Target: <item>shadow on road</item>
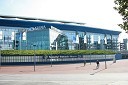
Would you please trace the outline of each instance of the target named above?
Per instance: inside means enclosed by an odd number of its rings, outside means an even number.
[[[102,69],[100,70],[99,70],[95,72],[90,74],[91,75],[93,75],[102,71],[103,71],[107,69]],[[92,70],[96,70],[98,69],[94,69]]]

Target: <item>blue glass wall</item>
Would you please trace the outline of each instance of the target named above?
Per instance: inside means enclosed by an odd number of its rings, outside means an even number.
[[[3,31],[4,35],[3,34],[3,39],[0,40],[0,43],[3,49],[19,49],[23,50],[28,49],[34,49],[43,50],[41,49],[47,50],[51,49],[51,46],[53,46],[52,49],[53,51],[55,48],[56,42],[50,42],[51,39],[49,37],[49,29],[35,30],[27,31],[27,38],[26,40],[22,40],[22,32],[21,34],[19,30],[18,32],[18,28],[29,29],[35,27],[39,28],[37,27],[43,26],[47,28],[49,28],[52,26],[62,31],[63,33],[59,35],[55,41],[57,41],[57,46],[58,50],[61,49],[68,49],[72,50],[81,49],[108,49],[117,50],[118,48],[118,39],[117,39],[120,32],[118,31],[107,30],[96,28],[79,25],[64,24],[58,23],[43,22],[39,21],[40,22],[27,20],[22,20],[4,19],[0,19],[0,27],[5,25],[5,30],[7,30],[6,28],[9,27],[8,31]],[[11,32],[14,32],[12,31],[17,31],[17,35],[15,40],[11,40]],[[87,40],[86,44],[84,41],[84,37],[86,35]],[[76,42],[76,37],[78,36],[79,38],[79,42]],[[105,36],[107,42],[105,46],[105,43]],[[100,35],[100,40],[98,39],[99,37]],[[101,41],[100,42],[100,43],[97,42]],[[34,44],[35,46],[35,47],[33,46]]]
[[[56,41],[52,43],[50,43],[50,38],[49,29],[43,29],[39,30],[27,31],[26,38],[26,40],[24,40],[22,39],[23,35],[23,32],[12,28],[11,29],[7,29],[5,26],[6,29],[3,29],[2,32],[3,33],[2,38],[0,41],[0,46],[1,44],[2,49],[7,50],[11,49],[24,50],[34,50],[32,49],[41,50],[56,50],[56,43],[57,41],[57,49],[60,50],[64,49],[68,50],[83,50],[90,49],[94,50],[99,49],[105,50],[103,49],[114,50],[118,50],[118,35],[106,34],[94,33],[82,31],[77,31],[61,30],[62,32],[62,34],[58,35],[54,41]],[[17,39],[11,40],[12,32],[16,32],[17,33],[16,38]],[[77,34],[79,37],[79,43],[76,43],[76,38]],[[84,37],[86,34],[86,43],[84,43]],[[106,35],[107,42],[106,46],[105,44],[105,37]],[[99,41],[99,35],[100,37],[100,43],[98,43]],[[51,35],[51,39],[52,37],[54,35]],[[55,47],[50,47],[52,45]],[[93,40],[92,38],[93,35]],[[34,45],[36,46],[33,46]]]
[[[32,49],[39,50],[43,50],[41,49],[45,50],[49,50],[49,44],[50,46],[49,37],[49,29],[42,29],[44,30],[40,30],[28,31],[27,32],[26,40],[21,40],[23,39],[19,37],[18,42],[19,40],[19,44],[17,49],[26,50],[34,50]]]
[[[14,44],[14,40],[12,40],[12,32],[16,32],[18,31],[14,28],[16,27],[4,27],[2,26],[1,25],[0,30],[2,33],[2,35],[0,35],[2,38],[0,40],[0,46],[2,50],[11,50],[15,48]],[[14,35],[13,37],[15,37]]]
[[[70,50],[80,50],[84,49],[83,50],[87,49],[90,50],[88,49],[95,50],[99,50],[103,49],[102,50],[106,49],[111,50],[118,50],[118,35],[103,34],[97,33],[84,32],[78,31],[64,31],[65,35],[69,36],[68,37],[68,45]],[[76,38],[77,34],[79,37],[79,43],[76,43]],[[84,41],[84,37],[86,34],[86,44]],[[105,43],[105,36],[106,38],[107,43]]]

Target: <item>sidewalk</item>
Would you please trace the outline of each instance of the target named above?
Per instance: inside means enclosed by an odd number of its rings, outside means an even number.
[[[35,68],[35,73],[34,70],[34,66],[2,66],[0,70],[0,74],[41,74],[39,73],[44,74],[66,74],[79,73],[77,74],[81,73],[80,74],[97,72],[98,73],[127,73],[128,71],[128,60],[117,60],[116,64],[115,62],[114,64],[113,61],[107,61],[107,69],[105,69],[105,62],[100,62],[100,66],[99,69],[95,70],[96,66],[96,63],[95,62],[91,63],[91,66],[90,63],[86,63],[85,67],[84,64],[85,63],[71,64],[64,64],[52,65],[52,68],[51,65],[37,65]]]
[[[105,62],[100,62],[100,68],[96,70],[95,71],[96,65],[96,63],[88,63],[87,63],[85,67],[84,64],[85,63],[73,64],[53,65],[52,67],[49,65],[44,65],[36,66],[36,70],[34,73],[33,68],[33,66],[3,66],[0,70],[0,85],[127,85],[128,83],[128,60],[119,60],[115,63],[112,62],[114,61],[107,61],[107,69],[103,69],[105,68]]]

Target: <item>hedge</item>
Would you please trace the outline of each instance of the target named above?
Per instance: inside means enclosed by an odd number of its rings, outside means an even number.
[[[85,55],[92,54],[96,54],[100,55],[101,54],[114,54],[116,53],[110,50],[35,50],[35,55]],[[1,53],[1,55],[7,56],[11,55],[15,56],[20,55],[34,55],[34,50],[2,50]]]

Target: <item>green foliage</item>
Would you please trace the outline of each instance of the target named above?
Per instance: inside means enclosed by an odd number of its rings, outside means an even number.
[[[128,31],[128,0],[116,0],[113,2],[117,5],[113,8],[118,11],[119,15],[120,13],[122,17],[123,16],[123,17],[122,20],[123,18],[123,23],[118,25],[120,26],[120,27],[126,31]]]
[[[100,54],[98,55],[103,54],[114,54],[116,53],[110,50],[35,50],[35,55],[46,55],[44,56],[49,55],[81,55],[96,54]],[[6,55],[8,56],[9,55],[17,56],[20,55],[34,55],[34,50],[2,50],[1,53],[1,55],[7,56]]]

